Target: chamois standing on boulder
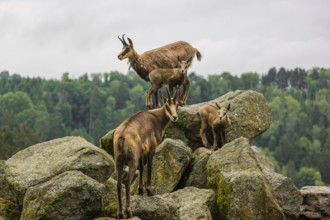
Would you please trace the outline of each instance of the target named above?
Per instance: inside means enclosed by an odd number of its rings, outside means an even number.
[[[209,144],[207,140],[206,133],[207,126],[210,125],[212,129],[213,137],[213,144],[212,148],[215,150],[219,149],[218,145],[218,136],[220,133],[221,145],[221,146],[225,144],[226,140],[225,139],[225,129],[231,125],[231,121],[228,114],[230,109],[230,104],[228,104],[227,108],[221,107],[216,103],[216,107],[209,104],[205,104],[200,107],[198,111],[201,121],[200,135],[202,140],[203,146],[209,148]]]
[[[183,60],[187,60],[196,56],[199,61],[201,60],[202,56],[200,52],[196,48],[192,47],[189,43],[182,41],[178,41],[155,49],[147,51],[140,55],[135,51],[133,43],[131,39],[127,37],[128,43],[125,41],[124,34],[121,39],[118,35],[118,37],[123,45],[122,51],[119,53],[118,58],[122,60],[127,58],[130,65],[143,80],[149,81],[149,73],[156,69],[167,69],[180,68],[180,64],[177,58],[179,56]],[[156,103],[158,103],[158,94],[153,94],[155,95]],[[187,83],[188,87],[190,83],[188,79]]]
[[[189,85],[188,81],[189,81],[187,74],[187,70],[191,63],[193,58],[189,58],[188,60],[181,60],[179,56],[178,59],[181,68],[167,69],[155,69],[149,73],[149,77],[151,85],[147,92],[146,103],[147,107],[151,108],[153,107],[152,98],[152,94],[157,95],[159,89],[166,84],[169,88],[171,95],[173,94],[173,89],[176,85],[179,88],[183,84],[183,89],[182,94],[179,99],[179,105],[185,105],[189,90]],[[155,104],[159,109],[160,105],[159,102]]]
[[[162,107],[157,109],[141,111],[129,117],[115,129],[114,138],[114,155],[116,167],[117,177],[118,209],[118,218],[122,218],[124,217],[128,218],[132,217],[132,213],[130,209],[130,186],[137,168],[139,166],[139,182],[138,191],[141,196],[143,193],[143,169],[144,165],[143,160],[143,156],[146,155],[148,160],[147,163],[147,182],[146,188],[148,196],[154,195],[154,191],[151,184],[152,160],[157,146],[159,145],[163,138],[164,133],[170,121],[178,121],[177,109],[178,105],[177,99],[178,97],[178,89],[173,98],[172,97],[167,88],[168,99],[161,95],[164,103]],[[121,192],[122,173],[124,165],[128,165],[129,171],[125,185],[126,189],[126,207],[125,212],[126,216],[124,216],[122,208]]]

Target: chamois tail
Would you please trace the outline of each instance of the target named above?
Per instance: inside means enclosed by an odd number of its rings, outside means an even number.
[[[197,50],[196,54],[198,61],[201,61],[202,58],[202,54]]]
[[[124,151],[124,147],[125,139],[123,136],[120,136],[118,139],[118,148],[120,152],[123,152]]]

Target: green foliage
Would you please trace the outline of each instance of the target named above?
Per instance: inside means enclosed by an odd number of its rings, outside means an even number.
[[[22,77],[16,74],[11,75],[8,71],[2,71],[0,75],[0,159],[7,159],[17,151],[36,143],[68,135],[79,135],[98,146],[99,139],[109,131],[115,128],[130,115],[145,108],[145,91],[150,85],[139,78],[136,73],[132,72],[125,74],[118,72],[85,74],[76,79],[70,78],[70,73],[64,73],[59,80],[46,80],[39,77],[34,78]],[[307,70],[296,68],[292,70],[271,68],[267,73],[262,75],[252,72],[244,73],[239,76],[234,76],[227,72],[220,74],[213,74],[205,78],[195,73],[189,73],[190,89],[188,97],[188,104],[203,102],[216,98],[230,91],[251,89],[263,93],[272,109],[273,121],[269,129],[253,141],[255,145],[262,146],[264,151],[274,164],[275,168],[291,178],[298,184],[320,184],[323,180],[326,184],[330,184],[330,165],[327,161],[330,157],[330,69],[318,68]]]
[[[296,179],[296,183],[299,188],[303,186],[320,185],[320,186],[324,185],[324,182],[322,180],[321,175],[319,171],[313,168],[309,167],[302,167],[297,174]]]

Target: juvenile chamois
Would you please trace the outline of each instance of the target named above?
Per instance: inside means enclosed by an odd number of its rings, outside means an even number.
[[[183,60],[187,60],[196,56],[199,61],[201,60],[202,56],[200,52],[196,48],[192,47],[189,43],[182,41],[178,41],[155,49],[147,51],[140,55],[135,51],[133,43],[131,39],[127,37],[128,43],[125,40],[124,35],[120,38],[118,35],[118,39],[122,42],[123,46],[122,50],[119,54],[118,57],[120,60],[127,59],[130,65],[143,80],[149,81],[149,73],[156,69],[167,69],[180,68],[179,62],[177,58],[179,56]],[[153,94],[155,95],[156,103],[158,103],[158,94]],[[191,84],[190,83],[188,78],[187,85]]]
[[[132,213],[130,209],[130,186],[137,168],[139,166],[139,182],[138,191],[141,196],[143,193],[143,182],[142,178],[143,174],[143,155],[147,156],[147,178],[146,189],[148,196],[154,195],[154,191],[151,185],[152,160],[157,146],[159,145],[163,138],[164,132],[170,121],[178,121],[177,109],[178,105],[177,99],[178,97],[178,90],[172,98],[167,88],[168,99],[161,95],[164,103],[162,107],[157,109],[141,111],[129,117],[115,129],[114,138],[114,154],[117,176],[118,208],[118,218],[122,218],[124,217],[128,218],[132,217]],[[122,203],[121,196],[122,192],[121,187],[122,177],[122,173],[124,165],[128,165],[129,169],[128,176],[125,184],[126,190],[126,202],[125,217],[122,208]]]
[[[225,139],[225,129],[231,125],[231,121],[228,114],[230,109],[230,104],[228,104],[227,108],[221,107],[216,103],[216,107],[209,104],[205,104],[200,107],[198,111],[201,121],[200,135],[202,140],[203,146],[208,147],[209,147],[209,144],[207,140],[206,133],[207,126],[210,125],[212,129],[213,137],[213,144],[212,148],[215,150],[219,149],[218,144],[218,135],[220,135],[221,142],[221,146],[225,144],[226,140]]]
[[[187,73],[187,70],[191,64],[193,58],[189,58],[188,60],[181,60],[179,56],[178,59],[181,68],[167,69],[155,69],[149,73],[149,77],[151,85],[147,91],[146,104],[148,108],[153,108],[152,98],[152,94],[157,95],[159,89],[163,86],[168,86],[170,91],[171,95],[173,94],[173,88],[183,86],[183,90],[181,95],[179,98],[179,105],[185,105],[189,90],[189,81]],[[159,109],[160,105],[159,102],[155,104]]]

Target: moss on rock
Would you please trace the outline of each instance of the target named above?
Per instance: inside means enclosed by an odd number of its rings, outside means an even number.
[[[111,155],[114,156],[114,150],[113,141],[113,137],[115,130],[114,128],[113,130],[111,130],[106,134],[99,140],[100,144],[100,148],[104,150]]]
[[[20,219],[20,213],[16,205],[13,201],[2,199],[4,198],[0,198],[0,219],[16,220]]]

